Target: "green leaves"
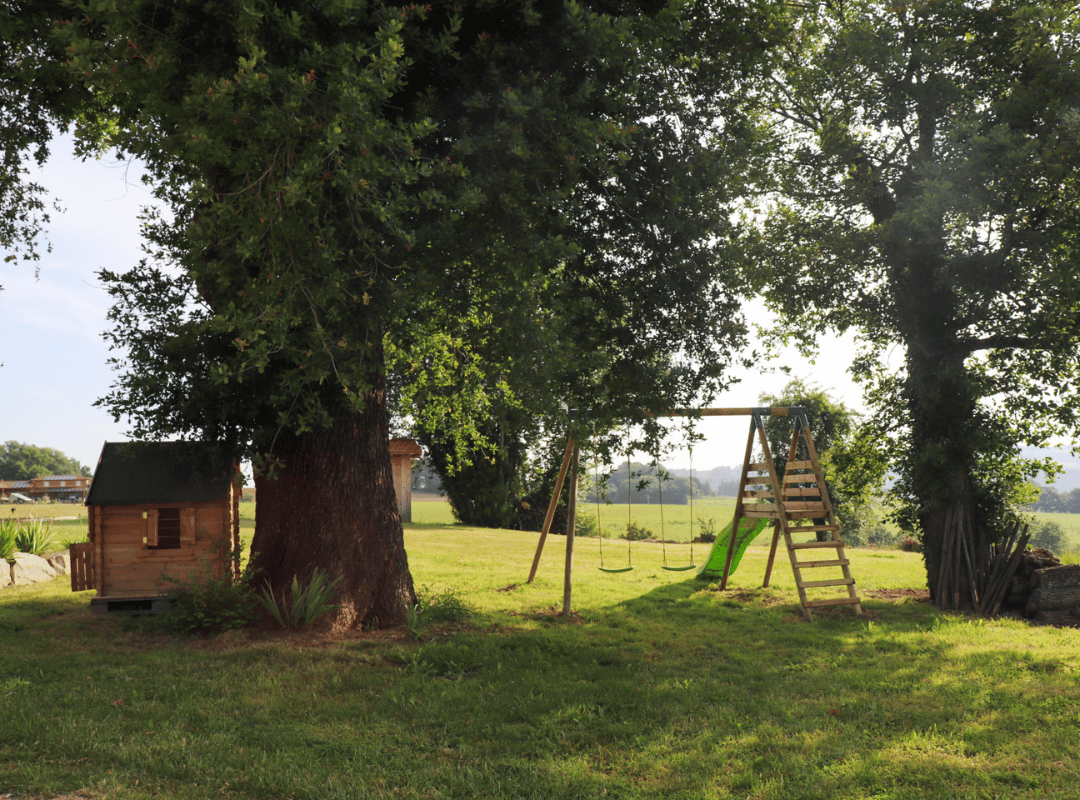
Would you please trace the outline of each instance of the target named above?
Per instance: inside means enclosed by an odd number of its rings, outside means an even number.
[[[282,628],[297,629],[307,629],[324,615],[338,607],[330,601],[341,577],[330,580],[319,569],[315,567],[308,582],[302,585],[294,575],[289,597],[276,598],[268,582],[266,588],[256,596],[258,601]]]
[[[772,117],[774,182],[763,182],[769,214],[753,243],[764,266],[761,284],[788,327],[808,334],[856,326],[863,334],[867,352],[855,366],[880,417],[897,421],[881,430],[882,448],[893,457],[910,525],[966,491],[977,496],[988,521],[1009,515],[1015,487],[1038,469],[1018,459],[1016,447],[1077,429],[1076,287],[1061,280],[1076,269],[1076,180],[1080,173],[1080,140],[1064,98],[1080,96],[1076,21],[1055,3],[1003,3],[990,7],[961,0],[940,0],[911,7],[866,1],[806,14],[791,10],[789,35],[776,52],[772,77],[757,84],[753,97]],[[898,345],[906,360],[886,373],[875,362]]]

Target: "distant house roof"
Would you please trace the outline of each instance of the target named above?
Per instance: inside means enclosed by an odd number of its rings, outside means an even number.
[[[228,494],[234,471],[233,459],[224,457],[214,444],[199,442],[109,443],[104,445],[86,501],[87,506],[134,505],[216,501]]]
[[[74,480],[85,477],[80,475],[46,475],[38,479],[43,480]]]
[[[19,480],[17,481],[13,481],[10,488],[15,489],[25,489],[30,487],[30,480]]]

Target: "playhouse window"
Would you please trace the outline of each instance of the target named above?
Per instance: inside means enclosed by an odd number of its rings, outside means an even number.
[[[181,542],[180,508],[165,508],[158,509],[157,528],[157,546],[151,546],[150,549],[180,549]]]

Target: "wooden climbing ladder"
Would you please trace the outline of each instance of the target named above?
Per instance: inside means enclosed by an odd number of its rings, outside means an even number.
[[[774,520],[774,529],[763,586],[769,585],[779,539],[783,537],[793,572],[803,613],[807,620],[813,620],[812,609],[850,604],[858,616],[862,614],[861,606],[829,497],[805,410],[801,407],[792,407],[786,411],[794,420],[788,460],[782,477],[778,476],[761,416],[776,411],[768,408],[753,409],[751,424],[732,527],[732,536],[721,584],[721,589],[726,589],[737,532],[742,519],[756,520],[763,518]],[[804,579],[804,571],[839,568],[840,576],[809,580]],[[756,436],[763,452],[763,461],[751,462]],[[794,541],[805,534],[815,534],[815,541]],[[811,600],[808,590],[814,590],[815,597]],[[822,589],[830,596],[820,597]]]

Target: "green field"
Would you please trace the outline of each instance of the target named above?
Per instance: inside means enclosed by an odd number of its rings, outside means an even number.
[[[468,604],[474,615],[464,623],[423,622],[440,607],[430,601],[407,629],[330,637],[312,632],[236,631],[207,638],[164,636],[129,620],[90,615],[87,593],[72,594],[64,581],[0,591],[0,797],[45,798],[76,792],[83,798],[588,798],[954,798],[1073,798],[1079,778],[1080,631],[1031,628],[1022,621],[973,619],[943,614],[911,595],[925,583],[920,556],[898,551],[848,549],[867,617],[840,609],[803,622],[787,563],[778,564],[771,587],[763,591],[764,547],[752,546],[727,592],[682,573],[663,572],[660,543],[634,542],[634,571],[617,575],[598,572],[599,538],[576,540],[573,618],[555,615],[562,602],[564,537],[550,536],[535,584],[525,585],[537,534],[473,529],[451,524],[446,503],[417,503],[405,535],[411,572],[424,598]],[[687,544],[667,548],[683,557]]]

